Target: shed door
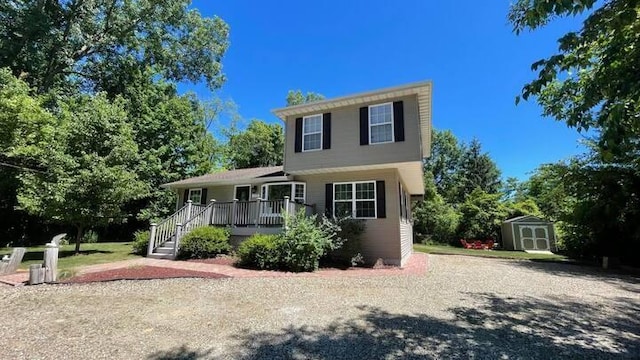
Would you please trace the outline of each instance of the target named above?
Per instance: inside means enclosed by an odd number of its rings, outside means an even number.
[[[520,240],[522,245],[523,250],[550,250],[549,238],[549,234],[547,226],[521,225],[519,227],[520,236]]]

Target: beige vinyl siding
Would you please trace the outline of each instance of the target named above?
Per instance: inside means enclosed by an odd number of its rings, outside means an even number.
[[[413,227],[411,219],[412,215],[410,212],[408,220],[403,219],[399,216],[399,220],[401,255],[401,266],[404,266],[405,263],[409,258],[413,251]],[[402,187],[406,190],[405,184],[402,178],[398,176],[398,180],[402,183]],[[398,182],[396,182],[396,191],[399,197],[400,195],[398,187]],[[398,198],[397,205],[398,209],[400,209],[400,202]]]
[[[331,125],[331,149],[295,153],[295,118],[304,116],[296,116],[288,117],[285,126],[285,133],[286,139],[284,168],[286,172],[291,172],[315,169],[370,165],[416,161],[421,161],[421,144],[417,97],[415,95],[379,102],[403,101],[404,113],[404,127],[405,141],[384,144],[360,145],[360,130],[359,111],[360,107],[378,104],[374,102],[355,106],[338,108],[331,111],[332,116]]]
[[[234,185],[220,185],[218,186],[214,186],[206,187],[207,191],[207,199],[203,199],[202,203],[207,204],[211,199],[215,199],[217,201],[222,201],[226,202],[228,201],[232,201],[234,197]],[[185,188],[180,188],[182,189],[177,189],[178,193],[179,200],[179,206],[181,207],[183,203],[184,199],[183,199]],[[193,187],[196,188],[206,188],[204,187]],[[260,185],[258,185],[258,189],[260,189]]]
[[[401,266],[403,266],[409,258],[412,253],[413,239],[413,228],[411,222],[400,221],[400,227],[401,249]]]
[[[386,218],[365,220],[366,226],[362,241],[362,254],[367,262],[372,262],[379,258],[383,259],[387,264],[400,265],[401,259],[399,220],[400,215],[398,206],[396,205],[399,201],[397,187],[398,178],[396,169],[386,170],[331,173],[313,175],[297,176],[295,180],[307,182],[307,203],[315,204],[317,213],[321,214],[325,213],[325,184],[330,183],[353,181],[380,180],[385,181]]]

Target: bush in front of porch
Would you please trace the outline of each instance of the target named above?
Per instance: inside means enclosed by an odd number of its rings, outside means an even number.
[[[231,250],[231,246],[229,242],[229,231],[225,228],[208,226],[195,229],[186,234],[181,240],[180,247],[177,256],[180,259],[202,259],[214,257],[221,254],[228,254]]]
[[[321,259],[328,257],[333,264],[337,263],[355,266],[354,259],[359,259],[359,238],[364,230],[364,222],[352,219],[346,219],[330,220],[325,217],[306,216],[303,211],[287,217],[286,222],[286,231],[281,235],[273,235],[255,234],[241,244],[238,249],[239,266],[269,270],[277,269],[297,272],[317,270]],[[344,246],[346,250],[337,254],[336,250]]]

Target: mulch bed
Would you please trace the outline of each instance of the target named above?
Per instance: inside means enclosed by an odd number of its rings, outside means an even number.
[[[61,282],[66,283],[83,283],[98,282],[120,280],[133,280],[156,279],[179,278],[227,278],[228,276],[215,273],[171,268],[151,266],[140,266],[109,270],[98,272],[90,273],[73,277]]]

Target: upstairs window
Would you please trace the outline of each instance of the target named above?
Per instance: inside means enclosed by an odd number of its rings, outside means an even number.
[[[384,103],[386,104],[373,105],[369,106],[369,144],[376,144],[394,142],[393,109],[393,103]]]
[[[323,142],[322,135],[323,137],[323,118],[321,114],[316,114],[318,115],[307,116],[303,118],[303,135],[302,133],[303,140],[302,147],[302,151],[308,151],[321,150]]]

